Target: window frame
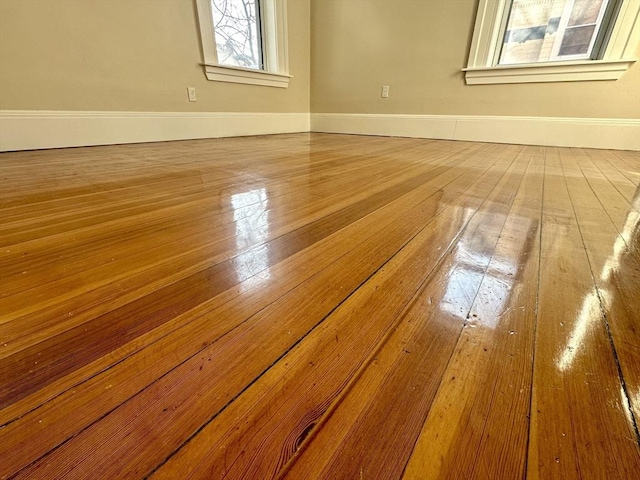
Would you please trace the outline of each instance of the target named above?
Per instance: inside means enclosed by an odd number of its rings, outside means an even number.
[[[287,0],[259,0],[259,6],[262,37],[262,54],[263,70],[258,69],[239,67],[220,64],[218,60],[213,20],[210,0],[196,0],[197,12],[200,34],[203,60],[202,64],[207,80],[225,82],[287,88],[292,77],[289,73],[287,35]]]
[[[601,59],[596,60],[586,59],[505,65],[498,64],[503,35],[508,19],[510,0],[479,0],[478,8],[467,67],[463,69],[467,85],[488,84],[555,82],[601,80],[617,80],[637,59],[637,51],[640,40],[640,2],[632,0],[622,0],[617,17]]]

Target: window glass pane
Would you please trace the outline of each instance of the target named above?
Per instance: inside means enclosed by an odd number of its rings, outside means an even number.
[[[565,5],[567,0],[549,0],[545,1],[533,0],[514,0],[511,10],[500,59],[501,64],[533,63],[550,60],[551,51]]]
[[[566,57],[575,58],[590,58],[592,48],[602,16],[602,10],[609,4],[608,0],[513,0],[499,60],[499,64],[513,64],[545,62],[555,60],[562,60]]]
[[[216,45],[219,64],[258,69],[263,69],[258,0],[211,0]]]
[[[590,42],[595,29],[595,25],[591,25],[589,26],[576,27],[566,30],[565,32],[559,52],[559,55],[583,55],[588,53]]]
[[[569,20],[568,25],[571,26],[591,24],[596,24],[602,6],[603,0],[575,0]]]

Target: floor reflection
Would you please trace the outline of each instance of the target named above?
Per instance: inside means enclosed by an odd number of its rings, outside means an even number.
[[[446,291],[440,306],[442,310],[452,315],[466,319],[469,305],[475,295],[477,288],[469,291],[468,285],[480,286],[483,292],[491,293],[490,315],[482,315],[481,319],[473,318],[487,328],[495,328],[507,304],[514,285],[519,279],[520,270],[527,263],[523,259],[527,256],[532,244],[531,239],[533,223],[529,218],[511,216],[508,221],[509,239],[509,249],[494,249],[486,247],[495,243],[495,238],[480,229],[475,232],[470,242],[460,241],[456,248],[455,259],[458,266],[448,280]],[[498,252],[504,250],[508,255]]]
[[[594,323],[598,321],[602,314],[600,300],[595,290],[586,295],[583,300],[581,308],[576,321],[574,329],[569,337],[568,343],[560,354],[556,361],[557,368],[561,371],[565,371],[570,368],[576,355],[582,347],[585,336]],[[601,293],[606,295],[606,292]]]
[[[234,260],[238,281],[243,282],[242,286],[243,290],[250,288],[269,279],[270,275],[268,246],[263,243],[269,238],[269,202],[267,193],[265,188],[259,188],[232,195],[230,199],[235,225],[235,235],[237,251],[242,252]]]

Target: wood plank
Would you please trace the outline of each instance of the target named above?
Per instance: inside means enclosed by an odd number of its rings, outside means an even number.
[[[0,367],[0,375],[5,381],[0,392],[0,405],[6,405],[9,398],[20,399],[72,371],[110,352],[137,337],[161,325],[173,317],[189,310],[239,283],[245,274],[243,263],[257,255],[255,250],[249,250],[239,255],[156,291],[133,302],[50,337],[45,338],[14,353],[9,353]],[[290,256],[375,210],[424,183],[434,175],[434,171],[428,171],[344,208],[256,248],[268,250],[269,254],[260,265],[263,270]],[[251,269],[250,274],[259,273]]]
[[[48,281],[57,280],[45,291],[58,290],[68,291],[69,286],[60,285],[59,276],[67,277],[74,272],[84,273],[89,270],[88,266],[94,264],[102,266],[110,272],[118,271],[112,260],[113,254],[106,256],[103,251],[106,247],[119,249],[119,254],[116,258],[119,262],[142,261],[148,254],[139,259],[138,251],[146,247],[148,253],[150,245],[155,252],[169,244],[169,256],[184,255],[172,245],[186,242],[190,245],[210,246],[212,237],[221,240],[220,225],[211,222],[211,213],[219,208],[205,205],[201,213],[191,205],[186,205],[189,209],[188,223],[168,223],[176,232],[176,239],[172,244],[167,237],[167,223],[171,218],[163,211],[154,213],[155,217],[130,218],[126,216],[114,225],[100,225],[99,230],[91,227],[86,233],[86,240],[82,240],[82,232],[75,230],[66,236],[53,239],[45,239],[41,242],[22,244],[13,248],[8,256],[3,250],[2,256],[6,257],[6,261],[13,263],[16,277],[10,283],[14,290],[22,284],[24,289]],[[362,182],[361,192],[356,196],[356,192],[347,189],[346,195],[351,203],[356,198],[361,200],[380,190],[393,186],[392,175],[386,175],[381,183],[379,180],[374,189],[369,188],[368,182]],[[221,202],[220,214],[224,214],[226,226],[231,228],[227,236],[230,242],[234,241],[233,218],[227,217],[238,212],[226,205],[225,199],[230,204],[231,192],[221,199],[214,189],[212,202]],[[325,211],[314,212],[314,217],[306,219],[305,223],[349,205],[334,195],[326,195],[331,192],[324,191],[320,193],[330,198],[324,202],[328,207]],[[265,188],[265,192],[269,197],[271,211],[275,208],[280,211],[278,218],[284,213],[290,215],[291,203],[288,199],[283,201],[269,189]],[[96,286],[96,277],[100,277],[100,271],[92,270],[90,274],[70,279],[64,278],[68,282],[75,282],[75,284]],[[189,237],[189,231],[185,232],[185,226],[198,225],[203,237]],[[158,232],[167,239],[158,246],[151,239],[157,238]],[[43,267],[47,268],[43,271],[49,276],[49,280],[30,276],[34,272],[42,276]],[[51,262],[61,263],[64,270],[52,270]],[[211,256],[217,252],[201,248],[198,253]],[[83,253],[83,262],[73,261],[80,249]],[[314,184],[308,181],[303,186],[305,190],[317,188]],[[309,198],[309,191],[300,200],[309,204],[314,198]],[[33,304],[33,292],[28,292],[29,301],[23,303]],[[44,259],[38,248],[45,249],[46,255]],[[312,211],[308,209],[301,214],[308,216]],[[269,233],[272,235],[277,233],[275,228],[271,228]],[[61,246],[52,249],[54,240]],[[235,243],[229,243],[228,247],[236,248]],[[337,191],[345,190],[338,184]],[[15,310],[6,304],[5,309]],[[5,269],[6,275],[10,274],[11,270]],[[298,227],[301,225],[298,211],[298,219]],[[157,231],[150,228],[156,224]],[[182,213],[176,218],[185,217]],[[67,258],[69,262],[60,262]],[[296,225],[289,225],[289,230]],[[400,171],[407,169],[395,168]],[[217,253],[220,254],[219,244]],[[194,213],[198,213],[193,220]],[[425,169],[424,165],[420,168]]]
[[[486,275],[496,275],[497,269],[490,265],[498,263],[494,250],[503,231],[509,230],[510,208],[513,202],[522,202],[521,198],[513,195],[522,179],[528,162],[518,157],[507,175],[478,212],[473,217],[457,244],[419,295],[387,342],[375,356],[374,360],[310,442],[302,445],[302,453],[287,473],[286,478],[400,478],[428,413],[434,411],[432,403],[443,377],[448,378],[450,360],[465,325],[481,284],[486,285]],[[430,472],[435,472],[435,464],[428,464],[428,468],[419,468],[416,478],[428,478]],[[473,362],[465,361],[468,370]],[[522,233],[521,224],[517,233]]]
[[[621,394],[623,390],[602,315],[602,310],[589,267],[588,261],[556,150],[547,148],[541,251],[541,279],[534,364],[530,438],[527,474],[531,479],[576,478],[633,478],[640,469],[640,452],[631,418]]]
[[[302,338],[342,301],[351,291],[371,274],[371,267],[378,268],[389,258],[389,248],[396,250],[424,224],[424,216],[432,217],[434,210],[421,211],[417,208],[414,214],[405,218],[398,228],[388,230],[385,242],[373,237],[364,250],[368,255],[357,252],[347,258],[348,272],[340,265],[330,271],[323,271],[324,277],[291,293],[219,340],[197,356],[184,363],[93,426],[87,429],[23,472],[24,476],[34,471],[47,476],[63,471],[71,475],[82,475],[87,472],[85,465],[100,465],[104,476],[139,474],[155,467],[205,422],[282,355]],[[170,425],[164,425],[163,420],[156,424],[162,429],[163,445],[161,449],[151,434],[141,439],[135,432],[141,433],[130,414],[143,404],[151,410],[160,412]],[[71,449],[75,451],[80,445],[85,459],[73,467],[63,460]],[[124,453],[132,462],[112,462],[107,457],[111,455],[119,456]],[[380,255],[381,261],[377,266],[371,264],[371,255]],[[105,437],[112,439],[114,443],[104,444]],[[105,458],[104,448],[111,451]],[[330,345],[336,342],[331,334]],[[195,377],[191,372],[203,372]],[[177,389],[169,385],[181,385]],[[201,393],[195,394],[193,387]]]
[[[0,450],[0,478],[141,478],[145,477],[256,478],[633,478],[639,470],[640,343],[637,322],[640,263],[640,152],[493,145],[465,142],[307,133],[0,154],[0,295]]]
[[[544,162],[541,150],[530,147],[523,155],[530,163],[527,174],[507,215],[505,224],[477,295],[466,317],[465,325],[442,378],[446,380],[441,384],[406,469],[404,478],[520,478],[524,477],[529,423],[532,367],[539,266],[539,241]]]
[[[590,187],[578,165],[577,159],[584,155],[584,151],[574,151],[570,153],[562,151],[560,157],[563,173],[566,180],[568,191],[588,258],[591,274],[594,279],[599,300],[604,312],[605,323],[613,345],[615,357],[623,375],[624,384],[623,399],[632,409],[637,431],[637,421],[640,416],[640,396],[635,392],[640,392],[640,344],[638,340],[638,313],[640,309],[640,297],[637,292],[640,281],[640,250],[631,248],[628,242],[637,241],[637,232],[640,225],[640,215],[629,207],[626,221],[621,229],[616,226]]]
[[[255,236],[242,242],[243,248],[262,244],[311,223],[319,221],[330,213],[338,215],[347,208],[353,209],[354,203],[336,202],[332,208],[310,215],[303,213],[297,217],[289,216],[289,224],[277,214],[281,211],[289,211],[292,206],[267,199],[261,206],[249,205],[248,210],[240,208],[235,212],[229,212],[226,219],[228,233],[223,233],[220,228],[206,227],[201,237],[193,236],[181,224],[175,227],[177,234],[174,240],[156,241],[167,233],[166,229],[160,232],[145,232],[140,239],[130,239],[134,249],[127,242],[131,235],[122,236],[117,244],[95,244],[88,250],[97,252],[95,261],[85,257],[80,261],[71,262],[78,273],[74,274],[62,260],[67,258],[66,254],[55,251],[47,254],[63,267],[59,269],[44,265],[50,284],[43,288],[47,282],[39,272],[35,282],[33,276],[20,275],[22,270],[41,272],[44,266],[29,260],[17,265],[14,279],[8,271],[6,279],[14,285],[22,284],[27,287],[39,284],[38,290],[30,289],[16,295],[0,300],[0,306],[6,315],[0,326],[0,331],[12,340],[9,348],[19,348],[15,335],[30,336],[29,322],[42,332],[49,323],[55,323],[58,332],[69,319],[61,319],[60,315],[73,314],[72,324],[79,323],[79,302],[66,302],[57,317],[52,314],[52,302],[59,303],[62,293],[73,298],[82,295],[81,309],[87,309],[87,291],[99,301],[103,297],[123,296],[129,291],[121,280],[124,275],[130,276],[135,271],[145,274],[145,280],[135,279],[134,284],[147,284],[147,293],[211,267],[237,254],[236,219],[240,218],[253,224],[263,216],[269,216],[270,222],[259,237]],[[164,285],[152,282],[154,278],[167,269],[179,272],[178,279],[174,274],[171,282],[164,279]],[[10,322],[19,322],[20,327],[13,331]],[[181,248],[185,244],[195,246],[190,249]],[[96,261],[101,265],[97,268],[91,268]],[[353,202],[361,197],[355,196],[349,202]],[[76,249],[70,249],[68,255],[72,255]],[[77,245],[84,253],[86,249]],[[398,186],[391,183],[390,188]],[[212,236],[216,242],[209,241]]]
[[[614,151],[613,153],[617,160],[615,163],[616,168],[624,175],[637,185],[640,185],[640,153],[636,152],[618,152]]]
[[[458,189],[463,188],[462,185],[467,185],[468,179],[475,174],[475,169],[461,169],[456,167],[449,170],[441,175],[435,177],[424,185],[425,189],[423,191],[419,189],[413,191],[408,195],[404,197],[403,203],[404,207],[400,206],[400,213],[395,212],[393,209],[399,207],[393,202],[380,211],[383,219],[388,215],[390,220],[394,218],[402,212],[402,208],[410,209],[418,203],[425,200],[424,195],[433,192],[433,186],[439,186],[436,188],[440,189],[446,186],[446,189],[451,191],[455,196]],[[362,220],[365,226],[363,230],[355,230],[362,233],[352,233],[349,229],[338,233],[330,238],[339,239],[344,238],[347,245],[352,244],[357,245],[360,238],[365,239],[369,234],[377,230],[371,228],[380,220],[376,218],[372,224],[372,219],[366,216]],[[172,329],[171,325],[178,323],[182,324],[185,320],[182,316],[178,316],[179,321],[173,320],[164,325],[162,329],[156,329],[140,338],[155,339],[160,338],[158,331],[164,334]],[[189,312],[189,316],[193,318],[206,312],[213,308],[209,303],[202,304],[203,308],[195,309]],[[228,290],[223,297],[225,302],[244,292],[246,288]],[[311,275],[318,270],[314,270],[316,264],[312,263],[312,265],[306,267],[306,271]],[[460,183],[451,183],[458,177],[464,173],[465,179]],[[115,362],[121,357],[110,355],[111,361]],[[336,251],[344,253],[344,247],[340,246]],[[110,364],[101,364],[100,370],[107,367]],[[27,403],[33,408],[36,404],[29,402]],[[258,282],[258,285],[264,288],[263,282]],[[479,152],[471,152],[470,154],[475,156]],[[269,288],[273,284],[273,280],[268,283]],[[309,251],[312,255],[316,253],[314,250]],[[214,302],[213,305],[220,305],[221,303]],[[387,225],[385,220],[381,225]],[[247,282],[253,281],[251,277]],[[317,244],[321,245],[324,240]],[[53,392],[59,391],[54,388]],[[354,238],[356,239],[356,243],[354,244]],[[324,256],[319,257],[324,259]],[[467,160],[469,163],[471,160]],[[315,263],[318,263],[316,259]],[[6,418],[12,418],[10,416]]]
[[[65,229],[56,239],[47,237],[22,242],[2,251],[0,255],[0,264],[6,272],[17,276],[7,294],[27,288],[34,283],[52,282],[56,273],[68,274],[86,270],[92,266],[100,266],[106,259],[101,255],[105,247],[124,251],[122,255],[134,257],[145,246],[154,246],[156,251],[165,245],[155,245],[149,240],[160,233],[171,247],[176,242],[193,236],[192,243],[211,238],[214,231],[218,240],[228,239],[233,240],[235,224],[234,218],[243,215],[241,208],[232,204],[234,195],[230,193],[221,199],[215,189],[207,191],[205,201],[183,202],[165,209],[156,204],[152,211],[145,214],[118,216],[115,220],[79,228]],[[286,223],[287,218],[293,218],[300,222],[302,217],[307,216],[306,223],[344,207],[350,202],[363,199],[410,178],[405,169],[400,169],[400,173],[387,176],[383,182],[378,181],[372,189],[371,180],[364,177],[357,188],[344,188],[338,183],[336,192],[316,194],[313,184],[303,183],[292,198],[283,198],[271,189],[253,188],[268,196],[271,209],[276,208],[279,213],[272,230],[277,231],[277,223]],[[80,248],[86,259],[81,265],[74,264],[66,265],[62,272],[38,272],[44,266],[51,268],[51,263],[58,262],[62,259],[72,260],[74,255]],[[24,271],[50,275],[43,278],[29,278],[19,281]],[[253,189],[244,185],[236,190],[236,197]],[[287,204],[287,210],[277,208]],[[430,168],[421,166],[423,172]],[[253,206],[247,203],[245,210]],[[57,248],[51,248],[54,241]]]
[[[352,283],[357,286],[359,275],[368,275],[386,260],[387,250],[394,247],[393,240],[384,248],[376,247],[380,242],[376,235],[368,238],[362,232],[381,233],[390,228],[401,244],[405,234],[420,226],[426,217],[437,214],[439,202],[424,203],[435,191],[431,183],[441,185],[437,192],[449,191],[443,199],[458,197],[461,188],[477,180],[478,170],[473,168],[446,171],[441,178],[434,177],[431,181],[407,195],[403,204],[391,203],[382,213],[383,217],[367,218],[361,228],[343,234],[344,243],[365,242],[356,250],[344,255],[344,245],[337,242],[326,243],[324,252],[317,248],[298,269],[310,278],[320,255],[329,268],[319,276],[302,283],[266,311],[259,312],[266,304],[252,301],[250,296],[239,298],[238,302],[222,304],[219,308],[204,312],[186,327],[164,338],[152,348],[130,357],[123,363],[91,380],[88,385],[76,387],[68,394],[57,398],[43,410],[36,410],[8,427],[12,435],[7,443],[7,452],[15,468],[25,464],[27,458],[35,459],[43,443],[50,448],[64,438],[102,416],[127,398],[146,387],[149,383],[165,374],[178,363],[178,356],[185,360],[201,351],[223,333],[255,313],[260,317],[284,315],[299,298],[304,298],[310,290],[315,296],[327,297],[317,306],[309,305],[304,308],[331,308],[331,300],[343,298],[351,292],[345,279],[334,285],[328,278],[342,278],[346,265],[354,264]],[[103,394],[96,403],[95,393],[104,390],[101,386],[114,384],[123,386],[109,391],[107,398]],[[36,442],[24,433],[46,428]],[[251,372],[239,373],[234,381],[251,381]],[[339,260],[335,265],[324,259],[332,250]],[[258,300],[264,301],[264,288],[257,292]],[[282,290],[282,286],[274,285],[272,295]],[[148,366],[142,372],[135,368],[137,364]],[[292,334],[287,341],[295,342],[297,337]],[[184,324],[185,318],[179,318],[177,324]],[[47,426],[40,426],[43,419],[47,419]],[[267,358],[261,357],[261,361],[268,362]],[[10,448],[19,444],[20,448]]]
[[[2,155],[2,170],[7,183],[0,193],[0,207],[4,208],[50,200],[58,198],[88,194],[110,189],[116,180],[120,186],[135,187],[139,182],[165,184],[178,177],[190,176],[189,166],[210,167],[213,163],[227,168],[227,173],[241,173],[244,166],[251,170],[260,166],[260,161],[276,161],[283,153],[287,155],[308,153],[308,148],[300,143],[299,136],[277,136],[247,139],[239,144],[237,139],[220,139],[213,148],[209,140],[196,140],[171,143],[171,149],[164,149],[162,144],[138,144],[96,147],[91,149],[85,148],[6,153]],[[256,147],[264,148],[260,155],[255,155]],[[360,143],[356,138],[352,143]],[[340,142],[334,139],[339,148]]]
[[[161,190],[154,184],[139,182],[136,186],[125,189],[118,185],[110,186],[110,191],[84,196],[80,200],[76,195],[52,211],[42,212],[43,202],[28,204],[29,209],[22,207],[21,211],[41,210],[36,218],[20,219],[6,223],[0,232],[2,245],[8,246],[59,233],[68,233],[96,224],[128,217],[131,227],[137,226],[134,220],[137,215],[145,214],[144,221],[153,221],[154,217],[167,219],[180,214],[172,212],[177,209],[189,209],[191,213],[210,214],[212,207],[217,207],[219,200],[213,193],[220,190],[249,190],[253,187],[264,188],[264,184],[241,176],[234,177],[223,171],[218,173],[214,180],[202,178],[212,176],[199,170],[185,180],[186,185],[176,191],[175,187],[176,181],[172,179],[169,185],[175,188],[168,195],[165,184]],[[348,159],[351,172],[344,167],[339,170],[341,175],[329,184],[333,194],[367,189],[378,174],[384,173],[386,178],[398,176],[412,166],[393,169],[383,159],[367,159],[366,170],[362,171],[363,160],[357,157]],[[315,169],[319,179],[309,180],[309,169],[283,172],[277,182],[270,182],[268,194],[271,200],[281,196],[295,196],[297,186],[320,191],[327,186],[325,179],[327,172],[337,169],[331,165],[325,165],[322,170]],[[69,204],[81,200],[83,208],[69,209]],[[129,197],[122,200],[123,190],[131,190]],[[359,182],[353,183],[351,175],[358,174]],[[290,159],[272,162],[273,167]],[[4,209],[15,214],[15,209]],[[112,200],[117,193],[117,201]]]
[[[583,172],[589,184],[610,214],[614,220],[624,219],[626,215],[626,211],[630,206],[638,212],[640,212],[637,206],[632,204],[633,199],[635,195],[635,190],[626,192],[621,191],[618,185],[613,183],[603,172],[599,164],[603,162],[594,163],[588,154],[583,153],[576,156],[576,161],[579,167]],[[584,152],[584,150],[576,149],[577,152]]]
[[[405,295],[398,295],[396,288],[407,288],[403,280],[417,268],[422,269],[433,263],[429,258],[436,254],[441,259],[446,245],[439,237],[446,231],[445,238],[458,236],[479,206],[479,202],[468,206],[456,215],[454,230],[450,220],[443,216],[427,226],[410,244],[385,266],[385,270],[373,277],[333,314],[320,328],[283,359],[287,380],[280,386],[278,371],[272,376],[262,378],[251,387],[252,393],[243,401],[235,402],[155,473],[159,478],[170,478],[186,465],[196,465],[195,475],[201,477],[224,475],[230,478],[245,478],[250,477],[271,478],[295,451],[317,422],[322,423],[322,419],[332,402],[340,396],[342,388],[351,381],[343,376],[342,368],[350,368],[354,379],[376,354],[378,347],[362,348],[362,334],[369,329],[384,328],[388,333],[397,322],[396,316],[403,311],[403,305],[393,305]],[[256,407],[261,397],[276,385],[283,390],[283,397],[266,408]],[[330,335],[322,333],[327,328],[345,345],[327,359],[322,350],[336,348]],[[264,431],[264,435],[252,436],[245,440],[240,432],[234,431],[236,425],[242,430],[248,428]],[[412,280],[411,292],[419,285],[427,271]],[[332,368],[330,376],[325,370],[327,362],[340,364],[340,369]],[[258,453],[263,450],[280,453],[263,459]],[[244,414],[248,415],[248,425],[235,424]],[[312,385],[301,387],[306,375]],[[302,398],[295,395],[299,388],[305,388]],[[381,305],[375,299],[382,294],[385,303]],[[387,338],[384,332],[378,346]],[[371,324],[356,319],[371,319]],[[342,355],[344,350],[352,355]],[[305,368],[308,363],[313,369]]]
[[[613,164],[615,158],[612,152],[606,151],[582,149],[580,152],[581,157],[587,157],[592,165],[594,165],[624,197],[632,206],[638,190],[638,186],[627,177],[620,172]]]

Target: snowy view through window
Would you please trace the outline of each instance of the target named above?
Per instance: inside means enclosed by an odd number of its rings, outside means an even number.
[[[219,64],[256,69],[263,69],[258,0],[211,0],[216,45]]]

